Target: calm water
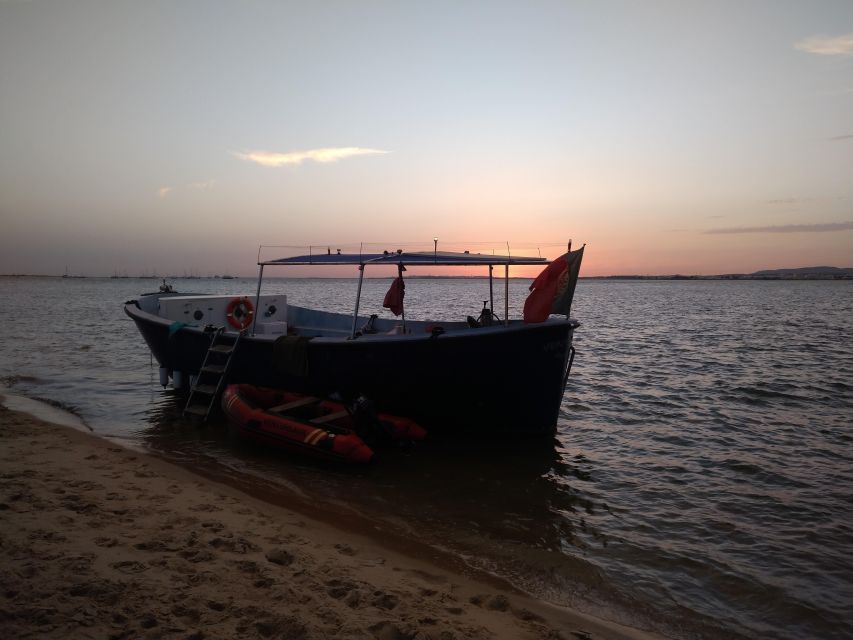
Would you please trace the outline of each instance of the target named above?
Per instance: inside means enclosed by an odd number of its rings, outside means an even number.
[[[293,490],[345,513],[345,509],[452,553],[472,565],[499,574],[537,596],[678,637],[853,638],[853,339],[853,282],[727,282],[581,281],[572,314],[583,323],[576,337],[577,356],[554,440],[518,446],[428,444],[412,452],[385,451],[380,463],[366,470],[345,470],[261,451],[233,438],[220,421],[201,428],[180,420],[181,400],[157,384],[157,368],[120,303],[156,286],[153,280],[0,278],[0,378],[13,392],[59,402],[77,412],[96,433],[157,450],[161,455],[219,478],[272,493]],[[487,294],[487,280],[411,280],[407,288],[407,315],[411,318],[476,316]],[[334,310],[352,310],[355,282],[346,280],[272,281],[265,292],[286,292],[290,302]],[[182,292],[253,293],[253,281],[179,280],[174,283]],[[379,310],[388,280],[367,282],[362,311]],[[514,280],[510,286],[517,315],[528,283]],[[501,388],[501,371],[487,371],[496,387]]]

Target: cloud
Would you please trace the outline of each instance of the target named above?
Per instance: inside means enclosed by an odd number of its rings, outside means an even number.
[[[853,134],[847,134],[845,135],[841,135],[828,138],[829,141],[839,141],[853,139]]]
[[[363,155],[385,154],[390,152],[376,149],[352,147],[343,147],[341,148],[323,148],[283,153],[259,150],[243,152],[235,152],[234,155],[240,159],[268,167],[279,167],[287,165],[299,165],[308,160],[320,163],[330,163],[351,157]]]
[[[766,201],[766,204],[775,205],[790,204],[826,203],[846,200],[846,196],[829,196],[825,197],[792,197],[771,199]]]
[[[199,181],[188,183],[182,187],[176,188],[182,191],[185,189],[189,190],[202,191],[213,189],[216,183],[214,179],[203,181]],[[164,199],[177,190],[175,187],[165,186],[158,189],[156,193],[159,198]]]
[[[853,33],[839,36],[823,36],[825,35],[812,36],[795,43],[794,47],[798,50],[813,54],[824,55],[853,55]]]
[[[767,204],[791,204],[813,202],[815,201],[815,198],[806,198],[791,197],[787,198],[780,198],[769,200],[768,199]]]
[[[756,233],[802,233],[827,232],[849,230],[853,230],[853,221],[816,224],[788,225],[782,225],[758,227],[744,227],[712,229],[702,232],[705,234],[733,234]]]
[[[190,189],[199,190],[207,190],[212,189],[215,185],[215,179],[211,179],[206,181],[201,181],[189,183],[185,186]]]

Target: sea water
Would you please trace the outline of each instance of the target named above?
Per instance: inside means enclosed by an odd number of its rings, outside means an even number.
[[[663,281],[581,280],[572,313],[581,323],[575,339],[577,355],[561,409],[555,438],[508,446],[492,441],[427,443],[411,451],[382,450],[377,464],[365,469],[344,469],[254,447],[234,437],[219,418],[204,426],[181,418],[183,398],[159,386],[157,366],[121,303],[157,286],[158,281],[130,279],[0,278],[0,391],[42,399],[71,410],[96,434],[146,449],[217,479],[268,495],[297,493],[343,517],[351,513],[401,537],[411,537],[480,570],[488,571],[543,599],[676,637],[840,638],[853,636],[853,437],[853,282]],[[409,279],[405,304],[408,318],[462,319],[477,315],[489,293],[487,279]],[[265,282],[264,293],[286,293],[290,303],[350,313],[355,303],[355,280],[296,279]],[[174,280],[180,292],[254,294],[253,280]],[[389,279],[366,280],[361,312],[378,314]],[[516,402],[499,369],[481,372],[493,380],[497,402]],[[530,281],[510,280],[511,315],[517,317]],[[496,281],[496,311],[503,315],[503,281]]]

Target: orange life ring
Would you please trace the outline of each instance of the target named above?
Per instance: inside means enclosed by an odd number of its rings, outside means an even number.
[[[246,297],[236,297],[229,302],[226,308],[226,317],[229,324],[234,328],[241,331],[249,327],[252,322],[254,311],[253,303]]]

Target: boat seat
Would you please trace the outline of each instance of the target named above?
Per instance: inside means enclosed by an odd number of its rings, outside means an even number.
[[[348,411],[344,410],[342,411],[336,412],[325,415],[311,420],[310,422],[318,424],[322,424],[328,422],[348,416]]]
[[[309,396],[287,403],[275,406],[267,410],[268,412],[277,413],[286,411],[320,402],[320,398]]]

